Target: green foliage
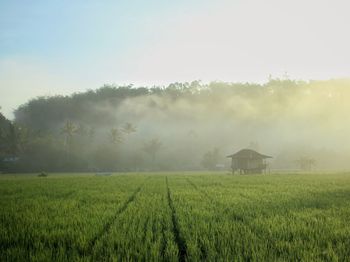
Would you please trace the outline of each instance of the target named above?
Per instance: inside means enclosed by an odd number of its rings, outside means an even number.
[[[92,174],[56,175],[52,174],[46,179],[36,179],[33,175],[0,176],[0,261],[187,261],[348,261],[350,257],[350,227],[348,221],[350,210],[348,203],[350,199],[350,174],[282,174],[251,176],[233,176],[220,173],[212,174],[208,173],[178,174],[165,173],[161,174],[114,174],[110,176],[96,176]]]
[[[143,149],[146,153],[150,155],[152,160],[153,164],[155,163],[156,157],[157,152],[161,149],[162,145],[158,138],[155,138],[149,141],[144,144]]]
[[[7,172],[11,166],[17,165],[14,160],[9,166],[3,163],[3,158],[8,158],[17,159],[18,155],[22,153],[26,148],[28,144],[29,140],[29,136],[30,136],[28,128],[24,127],[12,122],[7,119],[0,113],[0,171],[6,170]]]
[[[128,135],[137,131],[136,127],[132,124],[128,122],[129,123],[125,123],[122,130]]]

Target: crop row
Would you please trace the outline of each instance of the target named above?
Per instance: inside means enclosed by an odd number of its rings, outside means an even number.
[[[329,184],[329,177],[315,177],[314,181],[300,176],[270,177],[258,176],[242,177],[220,176],[178,176],[169,179],[170,184],[176,185],[174,192],[174,201],[178,216],[180,228],[188,248],[187,253],[189,261],[207,260],[211,261],[222,260],[256,261],[295,260],[337,260],[344,261],[349,260],[350,256],[350,229],[346,218],[350,213],[350,184],[342,184],[343,177],[338,177],[339,181],[333,179],[333,183]],[[344,180],[349,181],[349,177]]]
[[[43,261],[51,260],[62,261],[99,261],[103,260],[120,261],[246,261],[295,260],[334,260],[347,261],[350,257],[350,227],[347,222],[350,215],[350,177],[346,175],[306,175],[232,176],[223,174],[211,175],[207,174],[183,175],[156,174],[140,175],[127,174],[107,177],[85,176],[54,176],[42,179],[32,177],[1,179],[0,190],[1,197],[0,226],[0,260]]]

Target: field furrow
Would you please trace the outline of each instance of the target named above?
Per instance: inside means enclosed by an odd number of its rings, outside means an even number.
[[[169,207],[171,211],[172,224],[173,228],[173,232],[175,239],[179,252],[179,261],[186,261],[187,257],[187,245],[185,240],[182,236],[181,232],[180,231],[178,220],[172,198],[171,197],[171,193],[168,182],[168,178],[166,177],[167,196],[168,202]]]
[[[118,216],[119,215],[123,212],[124,212],[131,202],[135,200],[136,195],[140,192],[141,188],[141,186],[136,189],[124,203],[123,205],[118,208],[116,212],[104,225],[102,229],[89,243],[87,251],[88,252],[93,248],[98,240],[104,235],[108,233],[111,227],[116,220]]]
[[[63,260],[75,257],[84,257],[88,251],[92,240],[103,231],[104,227],[114,215],[116,209],[122,209],[123,205],[129,198],[131,192],[135,191],[143,177],[133,178],[119,176],[111,178],[89,177],[59,177],[41,180],[35,177],[20,184],[22,195],[10,189],[17,186],[11,181],[3,181],[1,189],[9,192],[0,200],[2,208],[0,215],[0,243],[2,260],[13,260],[29,260],[33,258],[42,256],[54,260]],[[65,194],[66,198],[56,198]],[[76,192],[73,194],[66,194],[72,191]]]
[[[138,194],[134,201],[130,202],[127,209],[117,216],[107,233],[96,242],[91,258],[93,261],[108,260],[156,261],[177,261],[179,252],[173,232],[172,219],[171,221],[172,213],[168,205],[167,194],[167,189],[162,176],[152,176],[146,182]]]
[[[106,177],[87,175],[55,175],[45,178],[25,176],[5,176],[0,178],[0,261],[296,261],[350,261],[350,227],[348,221],[350,214],[350,174],[303,174],[232,176],[224,173],[180,174],[159,173],[155,174],[123,174]]]

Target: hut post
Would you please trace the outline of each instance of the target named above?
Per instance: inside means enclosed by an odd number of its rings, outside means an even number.
[[[231,163],[232,175],[234,175],[235,169],[234,171],[234,166],[233,163],[234,165],[233,161],[234,161],[232,157],[231,159]]]

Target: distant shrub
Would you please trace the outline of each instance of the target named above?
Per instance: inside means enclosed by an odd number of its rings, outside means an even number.
[[[49,175],[45,172],[40,172],[42,173],[38,174],[38,177],[46,177]]]

